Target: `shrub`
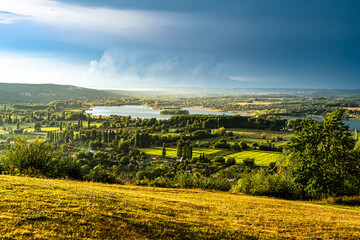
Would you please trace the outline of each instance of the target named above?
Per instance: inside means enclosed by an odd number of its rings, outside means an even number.
[[[99,164],[93,168],[87,176],[86,178],[89,180],[97,182],[110,183],[121,183],[121,182],[117,177],[115,172],[107,169],[102,165]]]
[[[281,173],[270,174],[263,170],[258,171],[244,174],[241,179],[239,179],[236,185],[231,189],[234,191],[252,195],[263,196],[267,196],[288,199],[297,199],[301,198],[301,191],[299,187],[293,180],[289,174],[285,172]]]
[[[183,188],[192,188],[209,189],[216,190],[227,191],[231,189],[231,184],[226,178],[222,177],[204,177],[200,175],[185,173],[177,173],[174,178],[173,181],[174,185]]]

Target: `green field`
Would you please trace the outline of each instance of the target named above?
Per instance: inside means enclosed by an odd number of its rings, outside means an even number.
[[[212,155],[220,153],[224,151],[225,150],[219,149],[199,148],[195,148],[197,147],[193,148],[193,157],[197,157],[201,154],[199,153],[204,153],[207,155]],[[140,151],[141,151],[148,155],[156,155],[161,156],[162,154],[162,147],[152,147],[150,148],[141,148]],[[166,150],[166,157],[171,158],[177,158],[177,148],[175,147],[167,147]]]
[[[264,142],[268,140],[275,140],[273,143],[276,146],[286,143],[293,134],[292,132],[288,132],[274,131],[267,130],[245,129],[228,129],[228,131],[233,131],[234,135],[239,137],[239,139],[230,140],[232,139],[227,140],[231,142],[236,142],[243,141],[247,143],[248,144],[258,143]],[[277,138],[281,138],[281,140],[277,140]]]
[[[251,150],[249,151],[244,151],[232,154],[225,156],[225,159],[231,158],[235,158],[235,159],[237,163],[241,163],[244,159],[248,158],[252,158],[255,159],[255,164],[257,165],[264,166],[268,166],[271,162],[275,162],[279,160],[283,155],[279,152],[267,151],[255,150]]]
[[[224,192],[185,189],[159,188],[79,182],[67,180],[55,180],[8,176],[0,175],[0,239],[360,239],[360,207],[352,207],[333,205],[323,202],[309,202],[280,200],[272,198],[249,196]]]
[[[193,148],[193,157],[198,157],[201,153],[205,153],[206,156],[212,156],[221,155],[226,159],[231,158],[235,158],[236,162],[240,163],[246,158],[254,158],[257,165],[264,166],[268,166],[271,162],[275,162],[279,160],[283,156],[281,152],[266,151],[258,150],[251,150],[228,154],[228,151],[223,149],[199,148]],[[148,155],[155,155],[162,156],[162,147],[152,147],[150,148],[142,148],[139,150]],[[166,147],[166,157],[171,158],[177,158],[177,149],[174,147]]]

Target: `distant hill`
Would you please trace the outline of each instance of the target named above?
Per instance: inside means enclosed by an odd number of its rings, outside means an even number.
[[[310,89],[288,88],[226,88],[216,87],[218,88],[210,87],[156,87],[145,89],[147,88],[142,87],[141,90],[126,91],[127,94],[131,94],[133,96],[182,96],[186,97],[199,96],[205,96],[242,95],[289,95],[311,97],[355,97],[360,95],[360,89]],[[121,90],[110,90],[109,88],[108,92],[116,94],[121,94],[125,91]]]
[[[4,83],[0,83],[0,103],[13,102],[28,102],[60,100],[79,100],[90,99],[107,98],[113,96],[126,96],[125,91],[117,92],[107,92],[109,91],[91,89],[68,85],[42,84],[24,84]]]

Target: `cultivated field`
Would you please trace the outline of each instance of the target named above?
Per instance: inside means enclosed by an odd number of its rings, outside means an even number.
[[[231,158],[235,158],[235,159],[237,163],[241,163],[244,159],[248,158],[252,158],[255,159],[255,164],[257,165],[264,166],[268,166],[271,162],[275,162],[279,160],[283,155],[279,152],[267,151],[255,150],[251,150],[249,151],[244,151],[228,155],[225,156],[225,159]]]
[[[201,154],[199,153],[204,153],[207,155],[212,155],[220,153],[224,151],[225,150],[219,149],[199,148],[193,148],[193,157],[197,157]],[[141,151],[148,155],[155,155],[162,156],[162,147],[153,147],[149,148],[143,148],[139,150]],[[175,147],[167,147],[166,150],[166,157],[171,158],[177,158],[177,148]]]
[[[244,159],[249,158],[254,158],[257,165],[264,166],[268,166],[271,162],[275,162],[279,160],[283,155],[279,152],[269,151],[255,150],[251,150],[232,153],[227,150],[222,149],[200,148],[193,148],[193,157],[198,157],[201,153],[205,153],[206,156],[222,156],[226,159],[231,158],[235,158],[237,163],[241,163]],[[143,148],[139,150],[143,152],[148,155],[153,155],[162,156],[162,147],[152,147],[150,148]],[[166,147],[166,158],[177,158],[177,149],[174,147]]]
[[[0,239],[273,239],[360,239],[360,207],[349,207],[317,203],[280,200],[263,197],[255,197],[229,193],[198,190],[169,189],[81,182],[66,180],[52,180],[23,177],[5,176],[1,175],[0,180]]]

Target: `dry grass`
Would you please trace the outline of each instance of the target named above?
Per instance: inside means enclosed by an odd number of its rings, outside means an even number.
[[[120,185],[112,185],[61,180],[36,179],[24,177],[0,176],[0,239],[258,239],[280,238],[301,239],[360,239],[360,207],[329,205],[323,205],[314,203],[279,200],[262,197],[247,196],[225,192],[216,192],[197,190],[168,189]]]

